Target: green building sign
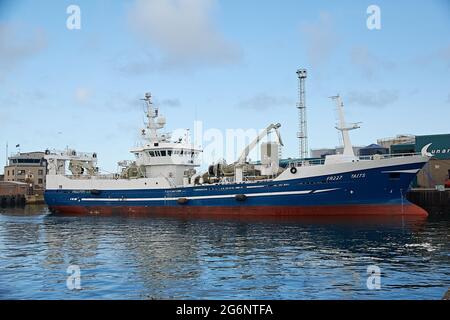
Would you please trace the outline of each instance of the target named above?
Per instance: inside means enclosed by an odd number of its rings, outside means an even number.
[[[430,135],[416,136],[416,141],[415,146],[416,152],[420,152],[422,148],[427,144],[432,143],[432,144],[428,149],[429,152],[432,153],[435,159],[446,160],[450,159],[450,134],[441,134],[437,135]]]

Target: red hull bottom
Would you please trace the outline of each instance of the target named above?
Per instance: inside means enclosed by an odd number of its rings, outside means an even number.
[[[300,207],[288,206],[271,206],[249,207],[209,207],[205,206],[197,207],[192,206],[152,207],[121,206],[116,207],[110,206],[93,207],[77,206],[60,206],[50,207],[51,212],[58,214],[79,215],[96,215],[113,216],[117,215],[138,216],[149,216],[153,215],[160,216],[247,216],[256,217],[260,216],[271,217],[319,216],[407,216],[416,216],[427,217],[428,213],[423,209],[413,204],[408,203],[404,205],[360,205]]]

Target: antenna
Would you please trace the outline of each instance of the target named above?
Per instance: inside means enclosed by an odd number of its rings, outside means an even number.
[[[339,119],[339,123],[335,128],[340,131],[342,135],[343,144],[344,146],[343,155],[354,156],[353,148],[350,139],[348,131],[360,128],[360,122],[347,124],[345,120],[343,107],[344,107],[342,100],[339,94],[338,95],[329,97],[335,101]]]
[[[298,77],[298,100],[297,107],[299,111],[298,113],[299,121],[299,129],[297,133],[297,137],[299,140],[299,155],[302,160],[308,157],[308,151],[307,128],[306,110],[305,93],[305,80],[307,77],[307,73],[306,69],[298,69],[296,73]]]

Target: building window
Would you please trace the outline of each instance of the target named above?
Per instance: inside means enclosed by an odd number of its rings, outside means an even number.
[[[41,159],[15,159],[17,160],[13,160],[13,163],[32,164],[37,164],[41,163]]]
[[[39,170],[38,171],[38,175],[43,175],[43,170],[41,169]]]
[[[38,179],[38,184],[43,184],[43,179]]]
[[[26,171],[25,173],[25,170],[17,170],[17,175],[25,175]]]

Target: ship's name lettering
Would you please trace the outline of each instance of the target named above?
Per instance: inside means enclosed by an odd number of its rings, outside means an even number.
[[[337,181],[342,179],[344,177],[341,175],[338,175],[334,176],[329,176],[327,177],[327,181]]]
[[[356,179],[365,178],[365,173],[359,173],[357,174],[352,174],[351,177],[352,179]]]

